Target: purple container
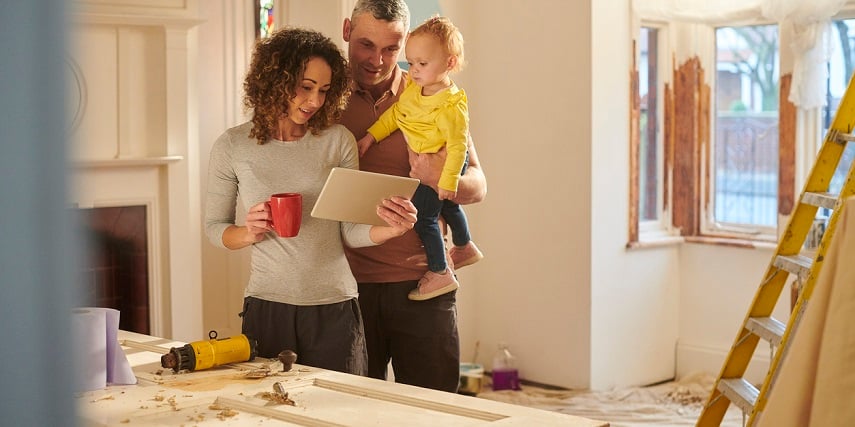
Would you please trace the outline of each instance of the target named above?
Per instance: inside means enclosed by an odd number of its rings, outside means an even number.
[[[501,390],[520,390],[519,378],[517,369],[498,369],[492,371],[492,389],[496,391]]]

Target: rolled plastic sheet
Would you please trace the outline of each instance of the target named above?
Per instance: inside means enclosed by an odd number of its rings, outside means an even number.
[[[77,376],[76,389],[80,391],[88,391],[105,388],[109,384],[136,384],[136,378],[117,338],[120,312],[116,309],[92,307],[85,307],[72,310],[71,324]]]

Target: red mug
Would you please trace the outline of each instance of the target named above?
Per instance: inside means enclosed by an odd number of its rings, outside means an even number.
[[[270,196],[269,202],[271,211],[272,223],[273,228],[280,237],[292,237],[297,236],[301,224],[302,212],[302,197],[300,193],[278,193]]]

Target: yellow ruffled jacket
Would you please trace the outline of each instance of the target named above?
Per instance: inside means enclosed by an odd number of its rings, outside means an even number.
[[[402,131],[410,149],[418,153],[434,153],[440,150],[443,146],[447,146],[447,156],[439,182],[439,187],[449,191],[456,191],[462,166],[464,162],[468,143],[468,101],[464,91],[453,84],[447,89],[430,96],[423,96],[419,85],[415,84],[412,80],[408,80],[407,86],[396,103],[379,117],[378,121],[367,130],[379,142],[397,129]]]

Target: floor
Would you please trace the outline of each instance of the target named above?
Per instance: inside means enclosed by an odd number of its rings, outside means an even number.
[[[489,377],[484,378],[486,383],[478,397],[585,417],[609,422],[612,427],[651,426],[694,426],[696,421],[714,383],[715,378],[707,374],[696,374],[687,376],[679,381],[665,383],[647,387],[639,387],[600,392],[565,390],[553,390],[539,387],[523,385],[520,391],[503,390],[492,392]],[[741,427],[743,423],[742,411],[732,404],[720,426],[725,427]]]

